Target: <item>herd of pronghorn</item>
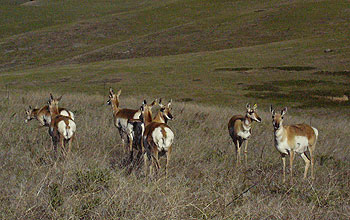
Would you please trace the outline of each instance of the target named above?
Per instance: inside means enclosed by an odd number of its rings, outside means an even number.
[[[153,167],[157,172],[160,168],[159,157],[166,154],[166,164],[165,173],[168,174],[168,167],[172,150],[172,146],[174,139],[174,133],[167,123],[168,121],[173,119],[171,112],[171,100],[167,105],[162,104],[161,99],[155,100],[149,105],[145,99],[140,108],[135,110],[129,109],[123,109],[119,107],[119,98],[121,90],[116,93],[110,88],[107,104],[112,106],[114,124],[117,128],[120,134],[124,151],[130,155],[130,161],[133,160],[134,150],[136,150],[138,161],[143,154],[145,173],[153,174]],[[281,156],[283,164],[283,183],[285,179],[286,156],[289,155],[290,159],[290,173],[292,181],[292,168],[295,153],[299,153],[305,162],[304,178],[306,178],[309,167],[311,162],[311,175],[314,180],[314,152],[318,135],[318,130],[306,124],[283,125],[283,118],[287,111],[287,107],[277,113],[271,105],[272,122],[274,130],[274,138],[275,146]],[[76,129],[73,112],[63,108],[59,108],[58,105],[62,97],[54,98],[51,93],[48,104],[39,109],[34,109],[30,107],[26,111],[27,117],[25,121],[27,122],[33,119],[37,119],[42,127],[49,127],[49,134],[52,140],[52,145],[56,156],[58,143],[60,143],[64,155],[69,154],[71,150],[72,141],[75,135]],[[261,118],[257,115],[257,105],[251,106],[246,104],[246,115],[235,115],[229,120],[228,127],[229,133],[236,147],[237,165],[239,165],[241,160],[241,147],[245,141],[244,152],[246,164],[247,162],[247,147],[248,143],[247,139],[251,136],[253,121],[261,122]],[[157,104],[160,108],[157,114],[153,117],[152,108]],[[309,155],[305,154],[309,151]]]

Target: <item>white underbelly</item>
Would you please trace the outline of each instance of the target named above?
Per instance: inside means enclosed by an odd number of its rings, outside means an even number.
[[[244,139],[248,139],[251,135],[250,131],[248,130],[244,131],[237,132],[239,133],[237,135],[242,138]]]
[[[307,137],[303,136],[296,136],[295,138],[295,142],[294,151],[298,153],[305,153],[303,152],[307,151],[308,147],[308,141]]]

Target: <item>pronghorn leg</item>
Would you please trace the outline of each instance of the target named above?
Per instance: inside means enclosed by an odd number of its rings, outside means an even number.
[[[293,162],[295,154],[295,153],[292,149],[290,152],[290,181],[293,182]]]
[[[240,156],[240,149],[241,147],[238,140],[237,139],[236,152],[237,155],[236,156],[237,158],[236,163],[238,167],[240,164],[241,157]]]
[[[305,153],[304,153],[302,154],[301,155],[301,156],[305,162],[304,178],[305,180],[307,178],[307,174],[310,164],[310,162],[309,157],[308,159]]]
[[[64,158],[66,155],[66,150],[64,144],[64,138],[61,134],[60,136],[60,140],[61,150],[63,153]]]
[[[166,171],[165,169],[166,175],[166,179],[168,175],[168,168],[171,155],[172,150],[172,146],[171,145],[166,153],[167,160],[166,163]]]
[[[313,180],[315,179],[314,172],[314,155],[313,151],[315,147],[315,144],[313,147],[312,145],[309,149],[311,160],[311,175]]]
[[[158,149],[154,149],[154,154],[155,162],[156,168],[155,166],[155,170],[157,173],[160,168],[161,168],[159,160]]]
[[[68,156],[70,154],[72,145],[72,142],[74,138],[74,135],[69,139],[68,144]]]
[[[286,173],[285,175],[286,171],[285,173],[286,167],[286,160],[285,156],[287,155],[283,154],[280,156],[282,157],[283,167],[283,183],[285,183],[286,179]]]
[[[245,160],[245,165],[247,165],[247,152],[248,140],[246,140],[244,151],[243,154],[244,152]]]
[[[147,166],[148,156],[146,152],[144,152],[143,155],[144,159],[143,157],[144,163],[144,175],[147,176],[148,168],[150,167]]]

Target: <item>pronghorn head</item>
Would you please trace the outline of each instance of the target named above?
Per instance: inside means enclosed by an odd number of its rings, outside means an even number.
[[[118,91],[118,93],[114,93],[113,89],[111,87],[109,90],[109,99],[107,101],[107,105],[110,105],[115,104],[116,107],[119,107],[119,97],[121,93],[121,90]]]
[[[29,123],[27,122],[35,118],[34,111],[32,110],[34,110],[30,105],[29,108],[25,110],[26,114],[26,115],[25,123]]]
[[[140,106],[141,115],[143,115],[139,117],[142,117],[145,122],[151,122],[152,120],[152,109],[157,102],[157,99],[155,100],[150,104],[147,104],[147,102],[148,101],[144,100],[141,107]]]
[[[276,113],[276,112],[273,108],[271,104],[270,109],[272,116],[272,123],[275,130],[277,130],[284,125],[282,125],[284,116],[285,115],[287,111],[287,107],[286,106],[283,110],[282,109],[280,113]]]
[[[173,118],[172,114],[171,113],[172,108],[171,107],[172,100],[171,99],[167,105],[163,105],[161,102],[161,99],[159,99],[159,103],[158,104],[160,107],[160,111],[163,117],[164,117],[165,122],[166,124],[168,120],[172,120]]]
[[[252,108],[248,102],[246,105],[246,116],[252,120],[259,122],[261,122],[261,119],[257,113],[256,108],[257,110],[257,104],[254,104],[254,105]]]
[[[59,98],[55,99],[51,93],[50,94],[50,98],[48,102],[49,108],[50,113],[53,113],[54,112],[58,114],[58,104],[62,97],[61,95]]]

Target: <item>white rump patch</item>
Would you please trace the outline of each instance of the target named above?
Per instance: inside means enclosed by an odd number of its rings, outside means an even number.
[[[65,110],[61,110],[63,111],[60,111],[60,115],[61,115],[69,117],[73,120],[74,120],[74,116],[73,112]]]
[[[164,128],[164,129],[166,133],[166,137],[163,136],[162,129],[161,127],[157,127],[152,133],[152,137],[154,142],[157,146],[158,147],[158,151],[163,151],[163,150],[167,152],[169,148],[172,144],[174,139],[174,133],[167,127]]]
[[[71,138],[74,134],[76,130],[76,125],[73,120],[70,120],[69,118],[69,127],[68,129],[64,121],[62,119],[58,124],[58,129],[59,133],[63,135],[63,137],[67,140]]]

